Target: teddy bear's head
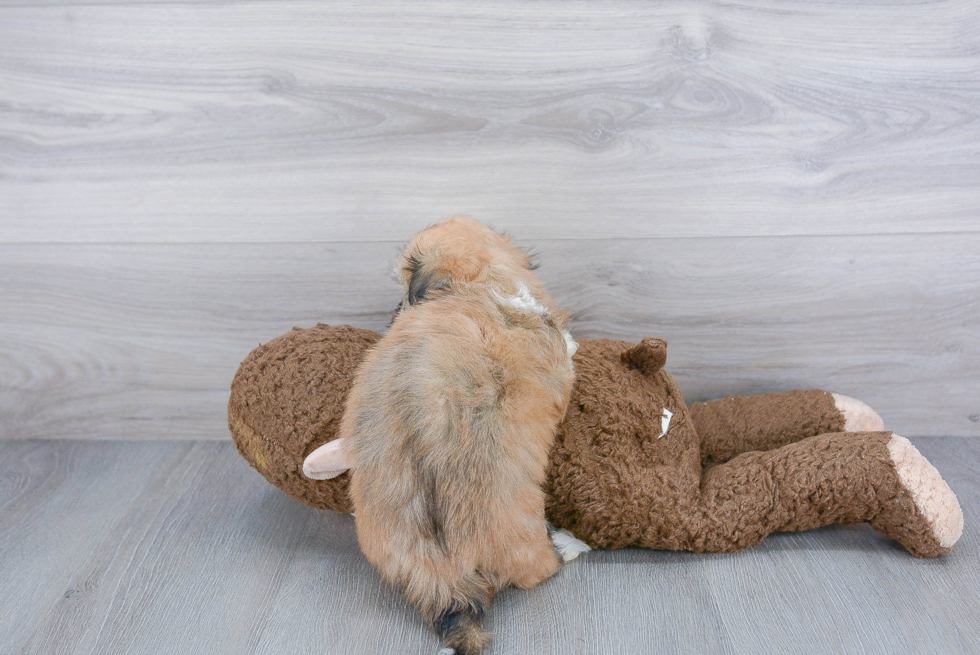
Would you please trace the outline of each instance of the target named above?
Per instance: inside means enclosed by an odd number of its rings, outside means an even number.
[[[270,482],[297,500],[318,508],[346,512],[352,511],[348,495],[349,473],[328,480],[311,480],[303,475],[302,466],[304,458],[316,448],[337,438],[345,398],[351,387],[356,369],[368,348],[381,337],[377,332],[352,327],[319,324],[309,329],[295,329],[256,348],[243,361],[232,382],[228,411],[230,429],[239,452]]]
[[[697,484],[696,472],[700,469],[698,442],[684,399],[672,378],[663,368],[666,360],[666,340],[649,337],[637,344],[606,339],[582,341],[574,358],[576,381],[566,414],[558,430],[546,478],[546,512],[551,523],[583,536],[594,547],[620,547],[637,542],[642,532],[659,520],[635,502],[636,493],[662,494],[663,488],[679,484]],[[674,520],[673,511],[665,507],[664,520]]]

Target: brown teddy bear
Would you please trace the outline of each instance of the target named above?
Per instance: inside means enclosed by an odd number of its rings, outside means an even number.
[[[860,401],[817,390],[728,397],[687,406],[675,382],[665,370],[666,341],[648,337],[637,344],[611,340],[580,340],[574,363],[577,381],[551,453],[546,486],[548,520],[596,548],[642,547],[694,551],[735,551],[758,543],[771,532],[807,530],[834,523],[866,522],[919,557],[946,554],[962,534],[963,517],[956,497],[934,467],[906,439],[885,431],[876,413]],[[229,425],[239,452],[268,480],[294,498],[318,508],[351,512],[343,444],[335,441],[345,399],[360,359],[380,335],[369,330],[321,324],[309,329],[297,329],[253,350],[241,365],[233,381],[229,409]]]

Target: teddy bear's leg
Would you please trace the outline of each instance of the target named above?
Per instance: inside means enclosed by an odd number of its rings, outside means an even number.
[[[770,451],[745,453],[703,472],[696,531],[691,537],[692,550],[733,551],[758,543],[770,532],[807,530],[834,523],[868,522],[879,532],[898,541],[915,556],[935,556],[948,552],[962,534],[963,518],[957,499],[933,466],[904,438],[885,432],[823,434]]]
[[[695,403],[690,406],[691,417],[700,438],[702,467],[708,467],[725,462],[744,452],[771,450],[819,434],[843,431],[878,431],[883,429],[881,418],[867,405],[853,398],[818,390],[797,390],[793,391],[743,396],[731,396],[711,401]]]

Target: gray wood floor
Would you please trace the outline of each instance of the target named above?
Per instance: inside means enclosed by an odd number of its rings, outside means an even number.
[[[391,588],[384,586],[358,551],[351,516],[307,509],[270,486],[239,457],[229,442],[7,441],[0,445],[0,653],[193,654],[308,653],[436,653],[437,641]],[[765,654],[774,653],[947,654],[980,653],[980,476],[974,463],[980,459],[980,441],[951,437],[914,440],[959,495],[966,517],[966,533],[952,554],[935,560],[917,560],[864,526],[837,526],[807,533],[774,535],[757,547],[733,555],[705,555],[637,550],[591,552],[563,569],[556,577],[530,592],[508,591],[494,601],[486,625],[496,634],[491,653],[587,654],[684,653]]]

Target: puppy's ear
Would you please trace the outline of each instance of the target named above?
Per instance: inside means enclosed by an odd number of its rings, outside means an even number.
[[[420,253],[413,253],[405,258],[403,266],[403,279],[407,279],[407,297],[409,304],[414,305],[425,299],[430,292],[446,289],[451,286],[451,276],[446,270],[438,268],[433,262],[425,260]]]
[[[412,274],[409,280],[408,297],[409,303],[414,305],[426,298],[431,292],[440,290],[447,289],[451,286],[451,279],[445,272],[428,270],[424,267]]]

